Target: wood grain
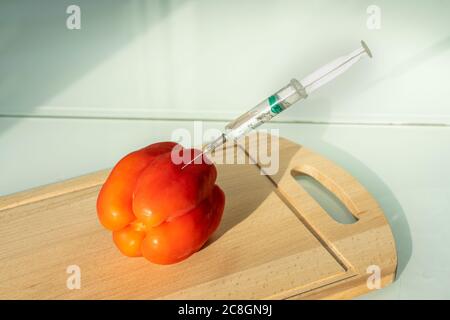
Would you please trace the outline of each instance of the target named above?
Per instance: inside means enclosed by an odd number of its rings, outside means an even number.
[[[110,233],[101,227],[97,220],[95,202],[101,184],[107,175],[105,171],[17,194],[0,198],[0,298],[7,299],[206,299],[220,298],[251,299],[348,298],[368,292],[366,271],[368,266],[375,265],[380,267],[383,287],[394,280],[397,261],[394,240],[388,224],[379,206],[366,190],[351,176],[328,160],[290,141],[279,138],[280,156],[278,173],[272,176],[260,175],[265,165],[249,152],[259,140],[269,138],[263,134],[250,136],[245,146],[227,146],[227,150],[244,151],[245,164],[218,164],[218,183],[226,193],[226,206],[222,223],[205,247],[188,259],[175,265],[165,266],[154,265],[142,258],[124,258],[113,245]],[[350,225],[342,225],[333,220],[293,178],[298,174],[308,174],[320,182],[341,200],[359,221]],[[81,270],[81,289],[69,290],[66,285],[67,275],[66,268],[70,265],[78,265]],[[219,152],[215,155],[216,159],[223,155]]]

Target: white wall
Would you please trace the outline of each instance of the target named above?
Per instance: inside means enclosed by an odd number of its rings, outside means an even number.
[[[300,78],[318,66],[354,48],[364,38],[374,52],[374,59],[365,61],[303,103],[281,115],[281,122],[323,122],[323,124],[271,123],[265,128],[278,128],[280,134],[322,154],[347,170],[373,194],[386,214],[395,234],[399,257],[399,279],[389,287],[372,293],[371,298],[448,298],[448,267],[449,247],[441,244],[448,243],[450,160],[450,108],[448,96],[450,79],[450,0],[369,0],[268,1],[264,0],[162,0],[144,1],[104,0],[0,0],[0,196],[109,167],[125,154],[139,147],[170,138],[175,129],[184,128],[193,131],[193,119],[226,120],[244,111],[282,86],[292,77]],[[66,7],[77,3],[82,9],[82,30],[66,30]],[[366,8],[373,3],[381,8],[381,30],[368,30]],[[221,128],[225,121],[204,121],[205,128]]]
[[[0,6],[0,115],[28,116],[99,117],[170,119],[229,119],[249,108],[285,84],[293,77],[301,78],[322,64],[357,47],[360,39],[365,39],[373,51],[374,59],[362,62],[342,77],[321,90],[302,105],[283,114],[279,121],[351,122],[450,124],[450,104],[447,96],[450,79],[450,2],[442,0],[424,1],[338,1],[332,0],[304,1],[229,0],[225,1],[197,0],[123,1],[45,1],[1,1]],[[81,30],[66,30],[66,6],[77,3],[81,8]],[[367,7],[374,3],[381,8],[381,30],[369,30],[366,25]]]

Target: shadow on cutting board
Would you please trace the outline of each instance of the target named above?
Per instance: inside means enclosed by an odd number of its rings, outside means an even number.
[[[222,188],[226,196],[226,203],[223,217],[218,229],[207,242],[204,247],[205,248],[217,240],[228,231],[251,215],[267,198],[273,191],[274,187],[272,182],[266,176],[262,175],[257,165],[250,163],[248,156],[245,156],[246,164],[230,164],[224,165],[216,164],[218,169],[218,179],[216,183]],[[284,152],[287,159],[291,159],[298,150],[292,148]],[[280,163],[278,172],[286,172],[288,161],[284,165]],[[229,176],[240,177],[239,181],[229,181]],[[226,173],[233,170],[233,174]]]

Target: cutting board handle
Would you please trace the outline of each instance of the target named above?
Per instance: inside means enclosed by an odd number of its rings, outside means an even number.
[[[296,182],[295,177],[301,175],[306,175],[311,177],[324,187],[341,201],[352,215],[358,220],[360,219],[363,214],[368,212],[368,211],[364,204],[359,203],[357,196],[364,196],[367,201],[370,196],[363,186],[361,185],[344,171],[331,162],[324,159],[316,154],[314,154],[309,156],[308,161],[301,161],[296,165],[293,166],[290,171],[292,177]]]
[[[367,266],[374,264],[376,260],[370,254],[362,258],[357,254],[363,250],[369,250],[376,253],[379,245],[383,246],[390,260],[386,265],[396,265],[395,243],[387,221],[383,212],[378,204],[370,194],[359,182],[343,169],[329,160],[295,143],[280,137],[280,157],[279,161],[280,167],[277,173],[268,177],[276,186],[276,192],[298,217],[300,220],[333,255],[345,269],[354,271],[358,273],[365,273]],[[322,207],[298,182],[295,177],[302,174],[310,176],[338,198],[358,221],[351,224],[343,224],[338,222],[327,213]],[[366,239],[371,239],[371,243],[356,235],[366,232]],[[382,264],[379,260],[376,264]]]
[[[339,199],[346,207],[351,214],[358,220],[355,224],[362,223],[367,220],[378,218],[384,219],[384,215],[376,201],[364,187],[354,178],[344,170],[332,162],[321,156],[303,148],[300,148],[291,159],[288,169],[284,174],[284,176],[277,185],[281,192],[287,193],[288,197],[297,199],[292,201],[297,209],[306,215],[323,216],[321,221],[329,224],[333,224],[337,227],[343,226],[334,220],[298,182],[294,177],[303,174],[307,175],[313,178]]]
[[[275,175],[268,176],[277,187],[278,190],[295,208],[301,215],[314,217],[321,216],[320,222],[332,224],[338,226],[343,226],[335,221],[298,182],[295,177],[303,174],[311,177],[323,186],[340,200],[358,221],[354,224],[358,224],[368,219],[379,218],[384,219],[384,215],[376,201],[364,187],[354,178],[344,170],[326,158],[284,138],[280,138],[280,167],[278,171]],[[263,137],[260,133],[259,138]]]

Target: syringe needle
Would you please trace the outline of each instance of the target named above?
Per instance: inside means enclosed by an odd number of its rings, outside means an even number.
[[[186,164],[182,167],[182,170],[190,164],[194,162],[197,159],[205,154],[205,151],[203,151]]]
[[[217,148],[218,147],[224,144],[228,139],[226,134],[222,133],[220,136],[206,145],[204,147],[201,153],[196,156],[186,164],[182,167],[182,170],[187,166],[193,163],[194,163],[195,160],[207,153],[211,152]]]

